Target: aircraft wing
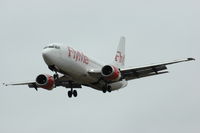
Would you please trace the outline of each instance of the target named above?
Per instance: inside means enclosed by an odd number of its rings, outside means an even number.
[[[36,83],[34,82],[25,82],[21,83],[10,83],[8,84],[4,83],[2,84],[6,86],[15,85],[26,85]]]
[[[151,76],[167,73],[169,72],[164,70],[167,70],[167,65],[175,64],[177,63],[191,61],[196,59],[193,58],[188,58],[184,60],[178,60],[170,62],[158,64],[141,67],[135,68],[122,69],[120,70],[122,75],[122,78],[128,80],[130,80],[140,78]]]
[[[8,83],[10,84],[3,83],[4,86],[13,86],[24,85],[28,85],[30,89],[31,88],[36,88],[34,89],[39,90],[37,89],[38,87],[36,83],[37,82],[22,82],[20,83]]]
[[[55,79],[55,86],[58,87],[58,86],[62,86],[66,88],[72,88],[70,87],[75,88],[82,88],[82,85],[70,79],[72,78],[69,77],[64,75],[64,76],[59,77],[56,81]],[[12,86],[19,85],[28,85],[29,88],[35,88],[37,91],[37,88],[40,88],[35,81],[31,82],[27,82],[15,83],[8,83],[10,84],[3,83],[4,86],[9,86],[14,85]]]

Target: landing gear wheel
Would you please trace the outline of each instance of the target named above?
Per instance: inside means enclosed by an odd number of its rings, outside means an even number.
[[[111,90],[111,86],[108,86],[107,89],[108,93],[109,92],[113,91]]]
[[[102,90],[104,94],[105,93],[108,92],[106,91],[111,92],[112,91],[111,86],[105,86],[105,88],[104,86]]]
[[[68,97],[71,98],[72,96],[72,91],[68,91]]]
[[[77,97],[78,94],[76,90],[73,91],[73,96],[76,97]]]
[[[103,88],[103,93],[106,93],[107,89],[106,91],[106,88]]]

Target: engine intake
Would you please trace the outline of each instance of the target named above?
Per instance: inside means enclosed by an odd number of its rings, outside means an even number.
[[[55,85],[55,81],[53,77],[49,75],[41,74],[38,76],[37,75],[36,82],[37,86],[38,86],[45,89],[50,90],[52,90],[53,89]]]
[[[119,70],[119,69],[114,66],[107,65],[103,67],[101,71],[102,76],[107,80],[112,81],[116,81],[120,79],[121,78],[121,74]]]
[[[43,85],[47,83],[47,77],[44,75],[40,75],[36,78],[36,82],[40,85]]]

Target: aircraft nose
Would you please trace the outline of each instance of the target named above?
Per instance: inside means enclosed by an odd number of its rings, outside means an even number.
[[[47,65],[52,65],[52,57],[53,59],[52,54],[52,50],[50,49],[44,49],[42,52],[42,54],[43,58]]]
[[[43,58],[47,58],[49,56],[50,52],[49,50],[44,49],[42,52],[42,54]]]

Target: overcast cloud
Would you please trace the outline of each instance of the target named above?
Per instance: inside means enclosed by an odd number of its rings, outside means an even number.
[[[200,53],[200,2],[197,0],[169,0],[165,1],[161,0],[98,0],[0,0],[0,57],[1,65],[0,74],[0,82],[17,82],[34,80],[37,75],[41,73],[45,73],[54,74],[47,67],[42,59],[41,52],[44,46],[49,43],[58,42],[66,44],[83,51],[88,55],[103,63],[108,64],[113,60],[120,36],[126,36],[126,66],[139,66],[153,63],[157,63],[190,57],[195,57],[197,61],[168,66],[170,73],[168,74],[131,81],[126,88],[107,94],[85,87],[78,91],[79,97],[70,99],[67,96],[67,90],[61,87],[49,92],[40,88],[38,92],[25,86],[11,87],[0,87],[0,133],[53,133],[57,132],[62,133],[131,133],[135,132],[140,133],[200,133],[200,92],[199,88],[200,70],[199,72],[200,65],[199,61]]]

